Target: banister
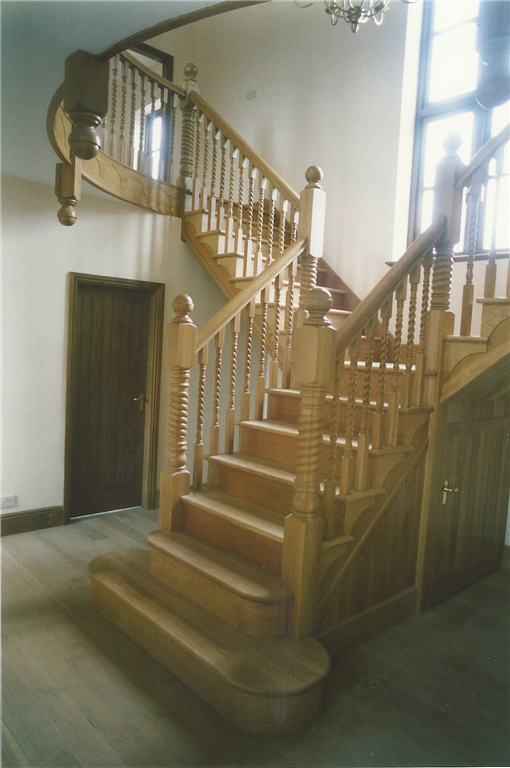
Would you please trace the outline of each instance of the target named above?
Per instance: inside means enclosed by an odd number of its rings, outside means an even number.
[[[257,168],[262,171],[264,177],[270,181],[294,207],[299,207],[299,196],[297,192],[291,188],[257,152],[201,97],[195,90],[189,93],[189,98],[214,125],[219,130],[232,141],[236,148]]]
[[[196,351],[198,352],[223,328],[266,287],[297,257],[302,254],[307,246],[307,237],[301,237],[294,242],[243,289],[226,304],[218,313],[205,324],[199,332],[197,338]]]
[[[337,348],[343,349],[349,346],[364,327],[374,316],[387,298],[391,295],[407,276],[413,267],[439,240],[446,229],[446,217],[441,217],[416,239],[401,258],[378,283],[342,324],[337,333]]]
[[[456,180],[456,187],[461,188],[467,185],[474,173],[491,159],[499,147],[510,140],[510,123],[500,131],[497,136],[493,137],[483,145],[473,157],[469,163]]]
[[[152,79],[156,82],[177,94],[182,98],[186,95],[186,91],[176,84],[168,80],[162,76],[156,73],[137,59],[137,58],[124,51],[121,55],[124,59],[146,75],[148,77]]]

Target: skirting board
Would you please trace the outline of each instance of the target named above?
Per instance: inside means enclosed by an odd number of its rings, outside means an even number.
[[[502,561],[502,565],[501,567],[506,570],[510,570],[510,545],[504,545],[503,552]]]
[[[27,532],[57,526],[64,525],[65,521],[64,510],[63,506],[52,507],[33,510],[29,510],[17,513],[5,514],[0,517],[0,522],[1,536],[4,536]]]
[[[373,636],[408,617],[415,613],[416,601],[416,589],[413,587],[361,612],[353,616],[316,638],[322,643],[333,659],[340,653],[361,643]]]

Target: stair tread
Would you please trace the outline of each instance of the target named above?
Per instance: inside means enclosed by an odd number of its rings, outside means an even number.
[[[326,677],[329,670],[329,659],[323,647],[311,638],[297,641],[287,637],[267,638],[251,637],[240,632],[151,576],[149,566],[149,553],[145,551],[131,551],[122,553],[114,552],[96,558],[89,565],[89,575],[101,583],[122,602],[128,605],[166,640],[175,643],[213,673],[221,675],[231,685],[239,690],[261,696],[296,695],[315,686]]]
[[[262,569],[226,551],[204,542],[186,533],[157,530],[148,535],[147,542],[154,548],[168,556],[183,562],[190,568],[203,574],[216,583],[220,584],[241,597],[254,602],[264,602],[273,603],[291,599],[291,595],[281,587],[279,580]]]
[[[260,474],[271,479],[275,479],[290,485],[294,485],[295,473],[290,472],[287,465],[253,456],[239,452],[231,454],[221,454],[213,456],[209,456],[207,460],[220,464],[232,466],[254,474]]]
[[[268,388],[268,393],[272,395],[280,395],[284,397],[292,397],[300,400],[301,394],[299,390],[276,388]],[[434,410],[432,406],[423,405],[425,406],[418,406],[400,407],[399,410],[402,413],[408,413],[431,412]],[[341,404],[346,405],[349,399],[347,395],[340,395],[339,400]],[[325,394],[325,402],[331,403],[333,399],[333,395],[329,394]],[[376,400],[370,400],[369,405],[370,409],[375,409],[377,405]],[[355,405],[362,405],[363,401],[362,397],[355,397]],[[388,404],[386,401],[383,405],[383,410],[388,409]]]
[[[279,542],[283,542],[283,527],[281,518],[278,514],[240,499],[236,499],[216,489],[209,489],[199,492],[193,492],[183,497],[183,501],[202,508],[236,523],[246,529],[255,531]]]

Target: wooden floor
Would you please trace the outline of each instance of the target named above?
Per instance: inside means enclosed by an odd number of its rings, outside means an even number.
[[[314,724],[297,736],[283,738],[246,736],[224,720],[98,614],[88,603],[87,563],[102,552],[142,545],[146,534],[156,527],[156,513],[135,509],[81,520],[69,526],[2,538],[3,767],[154,766],[304,766],[510,766],[508,571],[497,572],[424,614],[409,619],[355,649],[334,665],[327,685],[324,712]]]

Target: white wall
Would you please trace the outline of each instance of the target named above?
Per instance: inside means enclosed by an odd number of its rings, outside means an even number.
[[[332,27],[321,2],[304,9],[287,0],[277,0],[202,21],[154,39],[153,44],[175,55],[175,79],[179,82],[186,62],[196,63],[201,94],[298,192],[304,187],[304,172],[309,165],[319,165],[324,170],[324,186],[328,196],[325,256],[358,295],[364,296],[386,271],[385,261],[392,259],[407,6],[393,1],[380,28],[368,21],[355,35],[343,21]],[[256,90],[256,98],[247,100],[247,94]]]
[[[62,227],[56,220],[58,205],[51,187],[5,176],[2,180],[3,260],[3,466],[1,495],[17,495],[19,504],[14,508],[1,511],[7,513],[63,505],[63,491],[67,298],[67,273],[78,272],[166,283],[165,323],[172,318],[171,302],[177,293],[189,293],[195,301],[194,319],[199,327],[223,305],[223,296],[187,246],[180,241],[180,220],[147,212],[117,201],[85,195],[77,208],[78,222],[71,228]],[[161,470],[165,457],[168,390],[168,376],[165,368],[163,377],[159,461]]]

